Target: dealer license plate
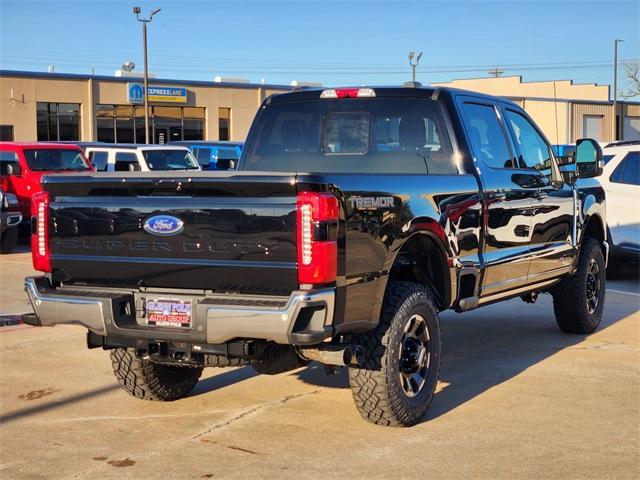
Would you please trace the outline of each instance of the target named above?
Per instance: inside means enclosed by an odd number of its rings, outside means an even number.
[[[189,328],[192,324],[192,305],[191,301],[185,301],[165,299],[147,299],[145,304],[146,306],[146,323],[153,326],[179,328]]]

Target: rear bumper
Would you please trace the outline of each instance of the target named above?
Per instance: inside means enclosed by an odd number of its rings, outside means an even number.
[[[52,288],[47,277],[27,277],[25,281],[25,288],[35,313],[23,316],[24,322],[35,326],[51,326],[61,324],[80,325],[101,336],[126,338],[164,340],[212,344],[220,344],[236,339],[257,339],[268,340],[283,344],[308,345],[319,343],[332,335],[335,295],[334,288],[292,292],[289,297],[260,297],[245,295],[201,295],[183,294],[179,291],[168,293],[110,289],[101,290],[84,288]],[[153,298],[160,296],[171,296],[193,301],[193,326],[188,329],[173,329],[146,325],[139,314],[140,306],[146,297]]]

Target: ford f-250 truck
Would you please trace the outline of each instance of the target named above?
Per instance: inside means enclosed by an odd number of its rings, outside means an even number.
[[[237,172],[155,173],[48,176],[43,181],[43,193],[34,196],[32,234],[33,264],[46,275],[25,279],[34,312],[23,319],[33,325],[78,324],[88,329],[87,346],[110,349],[114,373],[124,390],[141,399],[170,401],[183,397],[195,386],[204,367],[250,364],[261,373],[278,373],[313,360],[347,367],[355,404],[363,417],[377,424],[410,426],[422,420],[434,396],[441,360],[439,312],[446,309],[464,311],[516,296],[532,304],[540,293],[552,293],[556,320],[563,332],[591,333],[601,321],[605,299],[605,268],[608,254],[604,192],[594,177],[602,172],[601,148],[591,139],[579,140],[575,160],[558,162],[542,132],[519,106],[505,100],[464,91],[416,86],[301,90],[267,98],[256,115]]]

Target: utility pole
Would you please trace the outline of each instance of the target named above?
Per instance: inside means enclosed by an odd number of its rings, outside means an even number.
[[[619,124],[617,114],[617,84],[618,62],[618,43],[623,42],[623,39],[614,39],[614,67],[613,104],[614,134],[614,140],[618,140]]]
[[[144,61],[144,91],[143,95],[144,99],[145,121],[145,143],[149,145],[149,127],[148,94],[148,72],[147,49],[147,23],[151,22],[155,14],[159,13],[162,9],[157,9],[152,11],[149,18],[140,18],[141,8],[136,6],[137,7],[133,7],[133,12],[136,16],[137,20],[143,24],[143,39]]]
[[[501,77],[504,72],[504,71],[499,69],[497,65],[494,69],[488,71],[488,74],[496,78]]]
[[[422,51],[417,55],[415,63],[413,63],[413,59],[415,54],[412,50],[408,56],[410,66],[412,67],[412,81],[415,85],[416,79],[416,68],[418,65],[422,55]]]

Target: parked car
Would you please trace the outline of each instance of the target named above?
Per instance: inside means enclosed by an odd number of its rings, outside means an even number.
[[[551,293],[557,326],[566,333],[588,334],[599,326],[605,303],[605,271],[608,255],[604,190],[595,178],[602,173],[602,148],[592,139],[577,141],[575,170],[562,176],[546,137],[521,107],[504,99],[455,89],[419,87],[354,88],[298,91],[272,96],[262,104],[251,128],[238,172],[174,173],[166,183],[167,174],[51,177],[37,200],[41,210],[32,239],[34,267],[47,275],[26,278],[25,286],[35,313],[22,317],[30,325],[76,324],[88,328],[88,347],[109,349],[116,378],[127,393],[142,399],[169,401],[183,397],[197,384],[204,367],[250,364],[260,373],[275,374],[314,361],[347,368],[355,404],[364,418],[380,425],[411,426],[421,421],[434,397],[441,363],[440,310],[466,311],[517,296],[532,304],[541,293]],[[71,229],[61,228],[67,218],[77,220],[81,238]],[[503,345],[505,360],[511,345]]]
[[[186,146],[191,150],[201,166],[203,170],[236,170],[244,144],[243,142],[217,141],[177,141],[169,143],[172,145],[182,145]]]
[[[628,261],[636,263],[640,262],[640,141],[621,141],[607,144],[603,150],[605,166],[603,174],[600,180],[606,192],[608,228],[610,233],[611,252],[613,260]]]
[[[85,147],[85,151],[91,163],[98,172],[155,171],[182,170],[200,170],[199,164],[189,149],[183,146],[122,144],[108,144],[93,144]]]
[[[13,193],[4,192],[0,187],[0,253],[5,254],[11,253],[17,244],[18,236],[18,226],[22,220],[22,215],[19,210],[19,206],[17,198]]]
[[[0,142],[0,186],[4,192],[13,193],[18,199],[20,211],[24,220],[29,220],[31,216],[31,196],[41,190],[41,178],[45,175],[56,173],[64,174],[93,171],[93,168],[84,155],[83,151],[77,146],[69,144],[4,142]]]

